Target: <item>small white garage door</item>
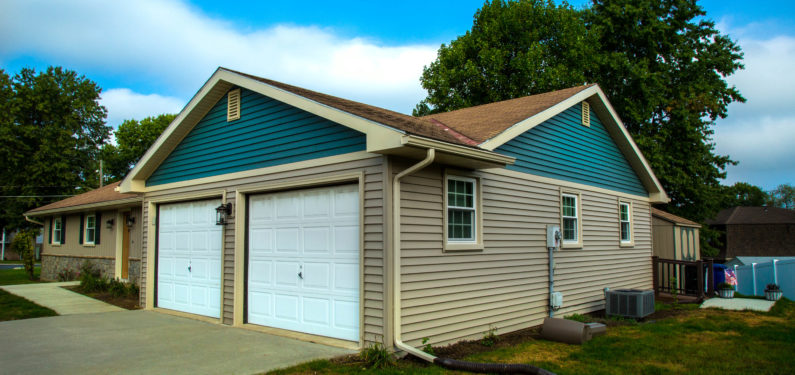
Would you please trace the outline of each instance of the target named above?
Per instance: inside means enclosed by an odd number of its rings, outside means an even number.
[[[249,200],[249,209],[247,318],[249,323],[291,330],[354,341],[359,341],[359,197],[357,185],[352,185],[251,196]]]
[[[212,317],[220,317],[220,299],[222,240],[222,226],[215,225],[215,208],[220,205],[221,200],[206,200],[200,201],[160,205],[158,220],[157,306],[180,311]]]

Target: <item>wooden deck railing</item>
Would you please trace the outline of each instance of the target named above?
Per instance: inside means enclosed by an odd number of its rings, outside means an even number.
[[[702,300],[713,296],[715,287],[714,282],[713,263],[712,259],[693,261],[684,261],[667,259],[663,259],[653,256],[652,258],[653,270],[653,282],[655,294],[664,293],[696,297]]]

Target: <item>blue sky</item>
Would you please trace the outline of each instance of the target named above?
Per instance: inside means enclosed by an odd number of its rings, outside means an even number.
[[[68,1],[8,0],[0,1],[0,68],[12,73],[26,66],[42,69],[50,65],[60,65],[82,73],[103,87],[102,103],[109,109],[108,123],[116,127],[123,119],[179,111],[218,66],[224,66],[406,113],[425,95],[418,82],[422,67],[434,60],[438,46],[466,32],[471,26],[473,13],[484,3],[480,0],[379,2],[279,1],[142,0],[130,1],[80,0]],[[795,63],[795,6],[786,1],[709,1],[699,1],[721,30],[739,43],[745,52],[746,70],[727,78],[748,98],[748,104],[731,104],[728,118],[719,120],[715,129],[716,150],[741,162],[730,169],[726,184],[744,180],[769,190],[782,183],[794,183],[795,169],[795,107],[795,76],[790,72]],[[591,1],[579,0],[570,3],[581,7]]]

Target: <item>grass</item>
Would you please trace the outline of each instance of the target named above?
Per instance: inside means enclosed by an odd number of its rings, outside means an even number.
[[[0,290],[0,321],[4,321],[26,319],[40,317],[54,316],[59,314],[50,309],[36,304],[24,298],[14,295],[3,290]]]
[[[24,270],[25,269],[20,269],[0,270],[0,285],[7,285],[24,284],[35,283],[39,282],[39,278],[41,270],[40,268],[34,268],[34,276],[37,280],[30,280]]]
[[[530,339],[516,345],[469,355],[466,360],[478,362],[525,363],[541,367],[558,374],[714,374],[737,373],[774,374],[795,374],[795,303],[783,298],[767,313],[747,311],[727,311],[716,309],[696,309],[692,306],[661,304],[657,308],[677,311],[664,318],[652,322],[620,325],[609,328],[606,335],[598,337],[580,346]],[[407,360],[398,361],[396,367],[380,370],[368,369],[357,361],[320,360],[273,372],[273,374],[330,374],[334,373],[353,374],[366,373],[389,374],[405,374],[409,373],[432,374],[450,373],[438,367]]]

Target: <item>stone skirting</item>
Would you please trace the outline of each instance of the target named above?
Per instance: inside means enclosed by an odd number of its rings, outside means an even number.
[[[86,257],[60,256],[42,254],[41,265],[41,279],[49,281],[58,281],[59,272],[71,270],[73,275],[77,275],[82,265],[87,261],[91,263],[100,270],[102,276],[109,278],[113,278],[115,274],[115,260],[107,258]],[[130,260],[128,272],[129,275],[128,280],[140,285],[140,260]]]

